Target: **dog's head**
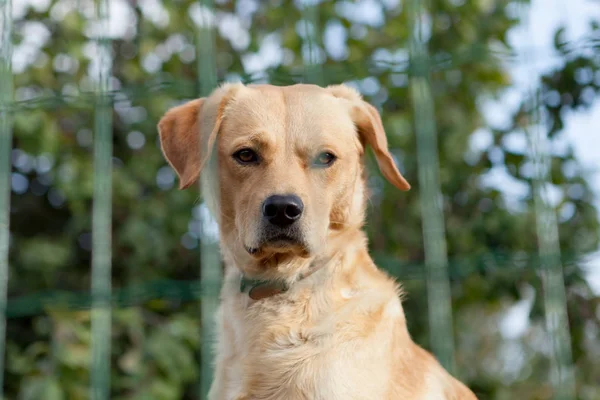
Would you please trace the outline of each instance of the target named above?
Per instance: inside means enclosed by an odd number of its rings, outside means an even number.
[[[386,136],[377,110],[362,100],[357,92],[342,85],[323,88],[311,85],[280,86],[227,84],[215,90],[209,97],[192,101],[168,111],[158,124],[164,155],[179,177],[181,190],[197,181],[203,168],[203,190],[206,202],[219,221],[223,251],[246,273],[290,273],[295,260],[314,257],[326,248],[331,237],[345,230],[360,228],[364,219],[365,193],[363,174],[363,157],[365,145],[371,145],[383,175],[398,189],[407,190],[411,187],[397,169],[388,150]]]

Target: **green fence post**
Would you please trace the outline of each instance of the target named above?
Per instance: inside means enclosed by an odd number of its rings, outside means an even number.
[[[547,185],[551,180],[551,159],[548,153],[547,140],[540,108],[542,103],[538,89],[533,92],[531,104],[531,120],[526,130],[529,147],[529,157],[534,167],[534,175],[532,181],[536,227],[544,303],[546,328],[552,344],[551,381],[554,391],[554,399],[569,400],[576,398],[576,386],[573,365],[567,306],[557,220],[555,212],[548,202],[548,190]],[[538,81],[533,79],[534,84]]]
[[[305,60],[304,75],[306,83],[311,83],[320,85],[324,85],[324,74],[322,64],[317,60],[318,54],[318,44],[320,41],[319,18],[319,5],[313,1],[304,0],[302,3],[302,13],[306,34],[304,42],[308,49],[309,60]],[[312,24],[312,30],[310,28]]]
[[[412,23],[410,41],[410,81],[409,85],[412,101],[417,143],[418,169],[421,208],[423,221],[423,233],[427,279],[428,305],[430,339],[433,352],[446,369],[454,371],[454,349],[450,287],[449,283],[447,249],[443,211],[442,197],[439,180],[439,165],[434,107],[430,84],[429,70],[430,60],[427,49],[427,41],[423,36],[424,27],[422,23],[426,11],[421,0],[411,0],[409,4],[409,19]]]
[[[12,25],[11,0],[0,0],[0,314],[0,398],[4,398],[4,388],[3,384],[6,335],[6,321],[7,293],[9,269],[9,248],[10,232],[9,227],[10,215],[11,167],[12,129],[11,107],[13,98],[12,59]]]
[[[222,275],[218,242],[207,236],[203,229],[200,239],[200,257],[201,269],[200,273],[201,285],[201,354],[200,399],[206,399],[213,379],[213,366],[215,330],[215,316],[218,306],[218,294],[220,290]],[[212,0],[200,0],[200,5],[205,9],[202,15],[207,18],[201,21],[197,34],[197,55],[198,81],[200,96],[208,96],[216,86],[217,80],[214,27],[216,23],[216,17],[214,13],[214,5]],[[205,174],[200,176],[200,190],[202,191]],[[206,227],[206,221],[199,219],[202,227]],[[213,157],[218,156],[214,152]]]
[[[112,102],[109,92],[109,86],[112,67],[111,40],[104,36],[98,39],[98,53],[99,69],[96,96],[94,127],[94,176],[92,246],[92,281],[91,285],[92,297],[91,323],[92,335],[92,357],[90,399],[95,400],[102,400],[110,398],[110,364],[111,342],[111,258],[112,180]],[[109,5],[107,0],[100,0],[97,9],[98,22],[101,26],[100,35],[108,34]]]

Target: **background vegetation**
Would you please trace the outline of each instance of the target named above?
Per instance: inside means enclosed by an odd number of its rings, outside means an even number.
[[[198,95],[198,27],[208,21],[216,26],[216,72],[219,80],[263,81],[282,84],[305,80],[307,61],[322,65],[321,84],[350,82],[381,110],[394,154],[414,189],[406,194],[392,189],[373,168],[369,183],[373,190],[368,227],[372,249],[380,264],[400,276],[408,294],[405,306],[413,338],[429,348],[427,303],[414,119],[408,82],[415,73],[408,56],[410,18],[405,1],[325,1],[318,3],[318,25],[309,24],[300,1],[217,1],[215,15],[192,0],[115,0],[110,3],[118,22],[111,24],[113,71],[110,85],[114,95],[113,128],[113,284],[116,294],[112,331],[111,391],[113,399],[196,399],[199,374],[200,331],[198,298],[200,218],[206,213],[196,190],[176,191],[175,178],[158,149],[156,123],[167,108]],[[456,373],[484,399],[551,399],[549,372],[551,351],[545,331],[530,164],[525,149],[511,145],[515,139],[524,141],[530,98],[522,97],[505,125],[491,126],[482,112],[481,102],[500,98],[512,85],[507,66],[519,62],[507,39],[507,31],[520,23],[517,3],[505,0],[490,1],[430,0],[428,17],[432,88],[440,159],[440,177],[450,268],[457,366]],[[90,352],[89,290],[90,286],[93,122],[94,112],[93,81],[97,49],[94,3],[89,0],[52,0],[14,3],[14,124],[9,297],[5,389],[7,399],[88,399]],[[552,187],[559,200],[553,206],[558,218],[578,399],[598,399],[600,376],[600,300],[584,279],[580,260],[599,247],[598,215],[584,169],[571,150],[551,153]],[[579,51],[556,31],[555,43],[562,62],[544,77],[538,89],[551,141],[563,133],[565,111],[590,107],[600,89],[597,20],[589,28],[590,51]],[[511,334],[500,327],[514,304],[531,304],[524,331]],[[513,185],[524,188],[522,196],[508,196],[501,188],[488,185],[485,177],[498,170],[505,171]],[[316,52],[307,51],[308,32],[317,37]],[[488,140],[481,146],[472,145],[483,130]],[[330,45],[341,37],[342,47]]]

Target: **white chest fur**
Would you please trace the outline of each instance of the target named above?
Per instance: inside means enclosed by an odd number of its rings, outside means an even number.
[[[218,323],[220,331],[218,339],[216,374],[210,400],[271,399],[301,400],[385,399],[388,387],[391,358],[389,354],[399,302],[396,297],[387,297],[379,293],[356,293],[348,289],[340,290],[339,299],[345,299],[341,303],[310,290],[310,282],[306,282],[288,293],[254,302],[234,287],[225,285]],[[365,381],[365,370],[370,378]]]

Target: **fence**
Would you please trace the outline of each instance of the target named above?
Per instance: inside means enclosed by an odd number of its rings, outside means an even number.
[[[181,301],[199,300],[201,308],[201,372],[198,398],[205,398],[212,375],[210,364],[212,325],[211,319],[217,305],[217,291],[221,277],[217,243],[209,237],[201,237],[198,264],[201,268],[199,281],[162,280],[129,284],[112,290],[114,195],[118,194],[113,181],[114,109],[123,98],[135,103],[164,91],[186,98],[207,95],[223,78],[217,67],[219,54],[216,42],[217,24],[212,2],[203,0],[195,21],[196,82],[172,77],[115,89],[111,81],[113,74],[113,39],[109,38],[111,9],[117,2],[99,1],[95,10],[96,64],[93,91],[70,94],[66,91],[24,99],[14,99],[12,63],[12,16],[10,0],[0,0],[0,83],[0,309],[3,315],[0,326],[0,353],[6,354],[6,321],[47,313],[48,309],[91,310],[91,353],[89,399],[105,399],[111,397],[111,336],[112,310],[137,305],[159,298]],[[541,278],[547,337],[551,340],[551,394],[560,399],[578,399],[565,292],[564,271],[579,264],[582,254],[575,251],[562,255],[556,212],[547,200],[552,158],[547,149],[547,132],[538,76],[533,76],[525,104],[528,121],[521,126],[528,141],[527,159],[533,167],[531,184],[538,248],[538,253],[491,251],[467,257],[449,258],[440,169],[437,120],[432,75],[493,59],[506,63],[531,63],[536,60],[524,59],[509,50],[497,50],[485,43],[474,42],[457,53],[433,57],[429,55],[432,6],[419,0],[409,0],[401,4],[408,25],[405,45],[410,51],[404,60],[329,64],[321,62],[320,16],[325,5],[318,2],[299,2],[297,6],[304,28],[296,27],[303,34],[304,67],[300,69],[283,71],[275,68],[264,75],[241,75],[243,81],[264,80],[279,84],[303,81],[325,84],[351,80],[367,65],[370,74],[376,75],[382,71],[407,77],[415,139],[418,187],[424,256],[424,265],[399,260],[397,256],[380,251],[375,253],[378,264],[403,280],[426,281],[429,342],[431,350],[446,368],[460,375],[455,356],[451,283],[472,275],[497,270],[505,274],[520,274],[524,270],[533,270]],[[14,117],[29,110],[63,108],[93,110],[93,202],[90,293],[52,291],[8,297],[9,269],[11,204],[12,134]],[[517,13],[526,24],[527,4],[515,3]],[[199,213],[199,225],[207,226],[206,215]]]

